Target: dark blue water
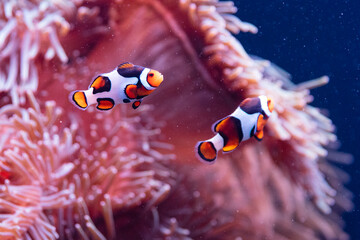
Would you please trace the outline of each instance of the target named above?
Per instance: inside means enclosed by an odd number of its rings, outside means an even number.
[[[346,185],[354,194],[354,201],[355,207],[352,212],[344,214],[343,218],[346,222],[346,230],[350,235],[352,239],[360,239],[360,140],[360,25],[360,1],[356,0],[348,1],[344,0],[338,1],[323,0],[309,1],[294,0],[290,1],[263,1],[236,1],[236,5],[239,9],[237,16],[241,19],[253,23],[259,28],[259,33],[255,35],[247,34],[240,34],[239,38],[247,52],[272,61],[293,75],[293,82],[299,82],[325,75],[330,76],[330,83],[326,86],[311,91],[315,98],[313,105],[323,108],[329,109],[331,118],[337,127],[337,134],[342,144],[340,150],[353,154],[355,161],[351,166],[340,166],[351,175],[351,182]]]

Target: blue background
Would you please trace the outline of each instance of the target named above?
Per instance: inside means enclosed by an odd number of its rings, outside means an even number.
[[[349,233],[352,239],[360,239],[360,216],[359,211],[360,183],[360,145],[359,141],[360,127],[360,80],[360,1],[356,0],[350,1],[342,0],[328,1],[324,0],[310,1],[293,0],[289,1],[258,1],[235,1],[235,5],[239,8],[237,15],[241,20],[252,23],[258,27],[259,31],[256,35],[242,33],[237,36],[248,53],[270,60],[290,73],[296,83],[316,78],[325,75],[330,76],[330,83],[326,86],[310,91],[315,98],[312,105],[328,109],[331,118],[337,127],[336,131],[341,144],[340,151],[351,153],[354,157],[353,165],[339,166],[351,175],[351,182],[346,185],[354,194],[354,199],[355,208],[350,212],[343,215],[346,225],[345,231]]]

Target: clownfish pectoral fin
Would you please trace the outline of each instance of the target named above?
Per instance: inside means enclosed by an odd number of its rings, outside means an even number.
[[[259,141],[261,141],[263,139],[264,135],[264,131],[262,129],[261,131],[257,131],[254,135],[255,138]]]
[[[256,132],[257,131],[262,131],[267,121],[264,117],[264,115],[260,114],[257,120]]]
[[[142,101],[140,100],[133,102],[132,107],[134,108],[132,109],[137,109],[140,105]]]
[[[125,87],[125,92],[126,96],[130,99],[134,99],[137,98],[138,94],[137,93],[137,86],[133,84],[130,84]]]
[[[88,106],[87,99],[84,91],[76,91],[70,94],[72,102],[79,108],[83,110],[85,110]]]
[[[96,107],[97,109],[102,110],[109,110],[113,108],[115,104],[113,99],[109,98],[99,98],[97,99],[98,105]]]
[[[206,163],[209,164],[213,164],[215,161],[217,157],[217,151],[214,145],[211,141],[201,141],[203,142],[198,142],[196,146],[196,152],[198,157],[201,161]]]

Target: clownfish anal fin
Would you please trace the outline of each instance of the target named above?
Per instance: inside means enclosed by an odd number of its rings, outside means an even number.
[[[259,141],[261,141],[263,139],[264,135],[264,131],[262,129],[261,131],[257,131],[254,135],[255,138]]]
[[[132,109],[137,109],[140,105],[141,104],[141,100],[140,100],[133,102],[132,106],[134,108]]]
[[[131,68],[135,66],[135,65],[129,62],[125,62],[121,64],[118,66],[118,69]]]
[[[98,105],[96,107],[97,109],[102,110],[109,110],[113,108],[115,104],[113,99],[109,98],[99,98],[97,99]]]

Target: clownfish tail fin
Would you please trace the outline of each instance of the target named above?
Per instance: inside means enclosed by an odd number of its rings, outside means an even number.
[[[77,107],[83,110],[84,110],[89,106],[86,95],[84,91],[75,91],[71,93],[70,94],[71,102]]]
[[[195,147],[196,154],[199,160],[205,163],[209,164],[213,164],[215,161],[217,157],[217,150],[213,142],[208,140],[206,141],[201,141],[196,144],[196,149]]]

